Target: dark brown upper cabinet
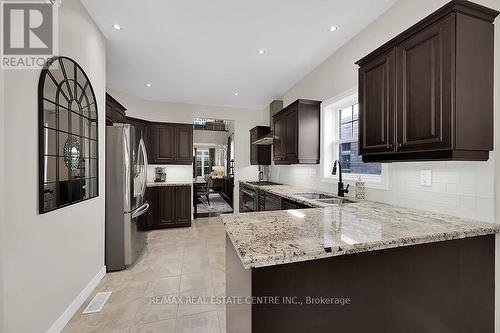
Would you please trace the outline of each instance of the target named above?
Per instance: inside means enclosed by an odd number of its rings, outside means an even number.
[[[179,124],[174,126],[175,128],[175,158],[176,164],[188,164],[188,165],[193,163],[193,126],[191,125]]]
[[[360,154],[365,162],[417,161],[428,160],[487,160],[493,147],[493,56],[494,40],[492,23],[499,12],[467,1],[457,0],[449,3],[359,61],[359,130]]]
[[[106,125],[113,125],[113,123],[125,123],[126,121],[126,108],[122,105],[110,95],[106,92]]]
[[[273,148],[273,159],[275,164],[319,164],[320,156],[320,101],[299,99],[288,106],[278,113],[273,116],[273,133],[274,137]]]
[[[250,161],[251,165],[271,165],[271,145],[263,145],[255,144],[253,143],[270,133],[270,127],[266,126],[256,126],[250,130]]]
[[[149,143],[148,156],[150,164],[165,164],[188,165],[192,164],[193,154],[192,150],[193,144],[193,128],[191,124],[152,123],[149,128]]]

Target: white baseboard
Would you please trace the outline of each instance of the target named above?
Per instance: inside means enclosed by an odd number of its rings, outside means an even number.
[[[60,333],[63,329],[80,307],[91,294],[105,275],[106,273],[106,268],[104,265],[97,274],[86,286],[72,302],[65,310],[61,315],[52,325],[47,331],[47,333]]]

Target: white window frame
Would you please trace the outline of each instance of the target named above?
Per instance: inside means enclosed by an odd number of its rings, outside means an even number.
[[[205,175],[204,171],[205,169],[205,162],[204,157],[206,156],[204,155],[209,156],[209,150],[207,149],[198,149],[196,154],[201,153],[202,157],[201,162],[201,173],[202,173],[201,177],[204,177]],[[197,159],[197,155],[194,162],[197,163],[196,161]],[[196,166],[195,167],[196,169]]]
[[[334,183],[338,181],[338,175],[335,176],[331,174],[334,161],[339,158],[339,150],[338,145],[340,141],[335,138],[339,127],[338,124],[339,120],[338,115],[339,110],[358,103],[358,93],[357,86],[322,103],[321,112],[321,142],[320,140],[322,158],[320,164],[321,171],[320,180],[326,183]],[[347,183],[354,183],[360,176],[364,182],[367,188],[388,189],[388,168],[386,164],[382,162],[381,167],[381,175],[360,174],[348,173],[343,174],[343,181]]]

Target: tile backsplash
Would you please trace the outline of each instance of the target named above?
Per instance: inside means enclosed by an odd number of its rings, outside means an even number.
[[[188,181],[192,180],[193,169],[191,165],[148,165],[147,176],[148,182],[153,182],[155,177],[155,167],[165,167],[167,175],[167,181]]]
[[[366,199],[406,207],[419,209],[489,222],[494,222],[494,154],[490,154],[490,159],[486,162],[423,162],[415,163],[409,162],[388,164],[387,170],[388,174],[388,189],[378,189],[366,187]],[[320,166],[272,166],[272,180],[279,182],[332,192],[336,192],[336,184],[321,182],[319,178],[320,172]],[[432,186],[420,186],[420,170],[432,170]]]

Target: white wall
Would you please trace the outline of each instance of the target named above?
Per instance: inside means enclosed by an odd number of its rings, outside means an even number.
[[[238,109],[234,108],[185,104],[180,103],[158,102],[148,101],[120,92],[108,89],[108,92],[126,108],[128,116],[154,121],[165,122],[169,122],[192,123],[194,117],[229,120],[234,120],[235,146],[235,193],[239,193],[238,180],[256,180],[258,177],[258,167],[250,165],[250,141],[249,130],[256,125],[269,125],[269,115],[267,110]],[[238,195],[235,195],[235,210],[238,206]]]
[[[43,215],[38,215],[38,126],[37,89],[40,70],[10,70],[5,73],[5,136],[10,144],[6,145],[5,171],[7,176],[5,180],[5,191],[10,194],[5,198],[6,216],[4,250],[4,274],[5,292],[2,296],[5,308],[4,332],[29,333],[47,331],[104,266],[104,223],[105,201],[104,195],[105,133],[105,117],[106,47],[104,38],[82,5],[78,0],[64,0],[59,10],[59,53],[74,59],[83,67],[90,79],[95,91],[99,110],[99,151],[100,197]]]
[[[489,162],[450,162],[428,163],[393,163],[388,165],[388,190],[367,189],[367,199],[403,206],[451,214],[462,217],[472,218],[490,222],[494,220],[495,209],[493,177],[495,172],[494,153],[490,153]],[[448,0],[400,0],[381,16],[347,43],[324,62],[288,91],[283,97],[285,106],[299,98],[307,98],[325,101],[357,86],[357,67],[354,63],[365,55],[448,2]],[[272,166],[273,179],[281,182],[304,185],[313,188],[335,191],[335,185],[319,182],[320,172],[319,167]],[[420,169],[432,169],[434,185],[428,188],[420,186],[418,182]],[[475,2],[500,10],[500,2],[493,0],[481,0]],[[495,32],[496,46],[500,43],[499,19],[497,18]],[[499,52],[495,52],[496,65],[500,62]],[[495,113],[499,111],[498,103],[495,103]],[[497,75],[495,85],[499,83]]]
[[[149,165],[148,167],[147,178],[148,182],[154,182],[155,174],[155,167],[163,167],[166,169],[167,177],[167,182],[173,182],[177,181],[182,182],[191,182],[192,180],[193,170],[192,165],[158,165]]]
[[[206,144],[223,145],[227,145],[227,138],[230,136],[231,132],[227,131],[219,131],[199,130],[194,130],[193,135],[193,144]]]

